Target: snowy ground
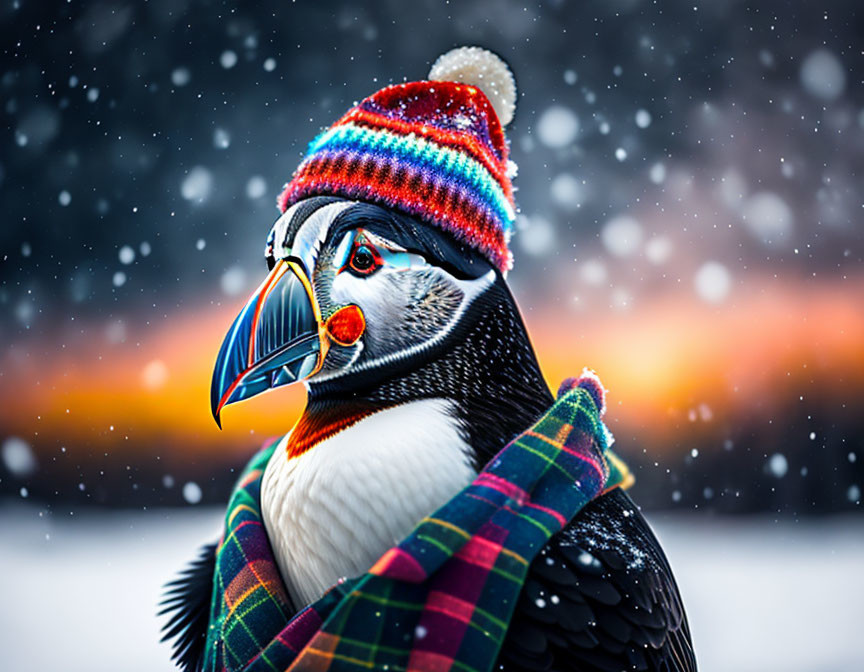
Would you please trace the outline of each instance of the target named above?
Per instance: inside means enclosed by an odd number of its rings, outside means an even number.
[[[60,669],[68,671],[169,671],[168,648],[157,644],[158,623],[153,615],[160,584],[193,555],[196,544],[218,535],[220,511],[206,509],[133,513],[86,513],[68,517],[42,518],[37,509],[17,505],[0,509],[3,543],[0,550],[0,668],[9,672],[24,672]],[[688,608],[702,672],[851,672],[861,670],[864,658],[864,518],[834,518],[795,523],[749,518],[706,519],[692,515],[660,515],[651,517],[672,561]]]

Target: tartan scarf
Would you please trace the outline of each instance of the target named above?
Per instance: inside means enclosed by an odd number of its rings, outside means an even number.
[[[386,552],[365,575],[339,582],[321,598],[294,615],[263,525],[260,507],[260,486],[264,470],[277,444],[274,440],[255,455],[242,474],[228,505],[224,534],[216,552],[216,565],[203,670],[213,672],[406,670],[488,672],[496,660],[531,562],[549,538],[564,527],[591,499],[614,487],[628,487],[633,479],[625,465],[608,448],[612,438],[600,418],[605,406],[604,390],[595,375],[585,372],[580,378],[565,380],[552,407],[533,425],[503,448],[466,488],[426,519],[400,544]]]

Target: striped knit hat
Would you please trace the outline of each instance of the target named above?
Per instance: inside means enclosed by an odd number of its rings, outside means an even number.
[[[516,97],[515,79],[506,65],[497,55],[477,47],[462,47],[440,57],[431,68],[429,80],[388,86],[362,101],[312,142],[307,154],[278,200],[282,211],[306,197],[331,195],[377,203],[412,215],[451,234],[455,239],[481,252],[503,272],[513,267],[508,243],[516,214],[511,181],[516,166],[508,161],[508,143],[501,128],[512,120]]]

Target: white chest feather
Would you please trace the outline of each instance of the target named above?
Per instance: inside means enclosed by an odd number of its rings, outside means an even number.
[[[434,511],[471,481],[475,473],[468,460],[467,448],[447,410],[447,402],[438,399],[414,402],[373,414],[294,458],[288,460],[283,439],[270,460],[263,476],[261,495],[263,519],[283,578],[296,607],[300,608],[313,601],[340,578],[363,574],[385,551],[403,539],[423,517]]]

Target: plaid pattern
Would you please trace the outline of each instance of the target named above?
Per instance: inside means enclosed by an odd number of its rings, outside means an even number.
[[[611,439],[600,418],[604,401],[597,378],[586,375],[565,381],[554,405],[538,422],[505,447],[469,486],[420,524],[402,543],[385,553],[366,575],[335,585],[325,596],[290,619],[291,610],[262,524],[258,502],[261,476],[276,444],[265,447],[248,465],[230,501],[225,536],[218,549],[205,670],[250,672],[295,670],[312,671],[406,670],[486,672],[496,660],[531,561],[550,537],[563,528],[589,501],[609,488],[629,485],[633,480],[623,463],[607,449]]]

